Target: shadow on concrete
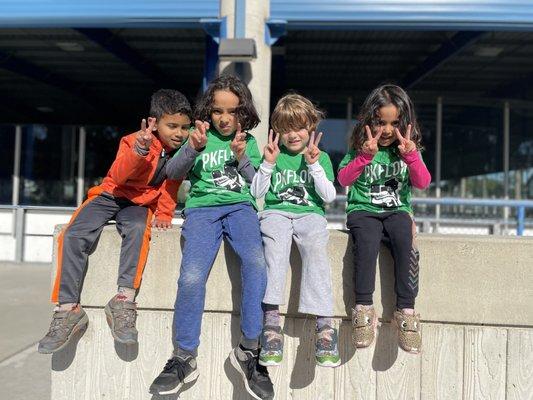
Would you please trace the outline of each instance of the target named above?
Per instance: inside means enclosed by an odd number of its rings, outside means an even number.
[[[132,362],[137,358],[139,350],[139,343],[137,342],[136,344],[130,345],[118,342],[119,341],[114,340],[114,345],[115,351],[119,358],[124,361],[128,362]]]
[[[196,384],[197,380],[196,378],[196,380],[186,383],[179,389],[177,393],[167,394],[163,395],[159,394],[152,394],[151,400],[178,400],[181,394],[189,389]]]
[[[52,371],[63,371],[69,368],[72,363],[74,359],[76,354],[77,346],[81,338],[87,330],[88,324],[84,328],[73,333],[71,338],[69,342],[66,347],[56,353],[52,354]]]

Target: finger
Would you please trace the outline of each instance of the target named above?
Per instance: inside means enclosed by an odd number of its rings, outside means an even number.
[[[269,132],[268,141],[269,145],[273,143],[273,131],[271,128]]]
[[[154,129],[156,122],[156,118],[150,117],[148,119],[148,128],[150,131],[154,130]]]
[[[141,131],[145,131],[146,129],[146,120],[144,119],[142,119],[141,124]]]
[[[237,129],[236,131],[238,136],[242,135],[241,134],[241,124],[239,123],[237,123]]]
[[[314,141],[314,145],[318,147],[318,145],[320,141],[323,134],[323,132],[320,132],[316,138],[315,143]]]
[[[400,132],[398,128],[395,128],[395,131],[397,139],[402,143],[404,142],[404,139]]]
[[[277,148],[278,146],[280,136],[280,134],[276,133],[275,134],[274,143],[276,146]]]
[[[202,128],[203,130],[204,124],[202,121],[197,120],[195,122],[195,126],[197,130],[201,132]]]
[[[204,126],[206,131],[209,130],[210,126],[209,122],[204,122]]]
[[[367,125],[365,125],[365,129],[367,138],[368,140],[372,140],[372,133],[370,127]]]
[[[408,141],[411,140],[411,135],[412,125],[410,124],[408,124],[406,136],[406,138]]]
[[[383,132],[383,130],[379,130],[375,137],[373,138],[377,141],[379,140]]]
[[[309,142],[308,143],[308,147],[311,148],[314,144],[315,136],[315,132],[313,131],[310,136]]]

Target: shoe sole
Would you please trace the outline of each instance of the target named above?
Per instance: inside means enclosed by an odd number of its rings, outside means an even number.
[[[282,364],[281,360],[280,362],[274,361],[264,361],[260,359],[259,359],[258,363],[263,366],[268,367],[276,367],[281,365]]]
[[[71,332],[68,336],[66,340],[62,345],[57,348],[52,350],[42,349],[38,348],[38,353],[43,354],[52,354],[60,351],[66,347],[70,342],[73,336],[78,332],[85,332],[87,328],[89,321],[87,314],[85,314],[78,322],[73,328]]]
[[[197,380],[199,376],[199,371],[196,369],[187,376],[185,377],[183,381],[179,383],[176,387],[170,390],[164,391],[150,390],[150,394],[157,394],[161,395],[174,394],[178,392],[184,384],[192,382]]]
[[[261,398],[257,396],[258,395],[254,393],[249,386],[246,376],[241,367],[234,353],[234,349],[229,353],[230,362],[235,369],[239,372],[244,382],[245,388],[248,393],[255,399],[259,400],[263,400]]]
[[[316,365],[321,367],[334,368],[340,366],[341,362],[340,358],[338,361],[334,363],[329,361],[328,362],[324,362],[322,363],[316,362]]]
[[[134,345],[138,343],[138,340],[125,340],[120,338],[115,334],[114,330],[114,326],[111,309],[110,309],[109,305],[106,305],[104,311],[105,311],[106,319],[108,325],[111,330],[111,333],[115,341],[116,341],[123,344],[130,345]]]

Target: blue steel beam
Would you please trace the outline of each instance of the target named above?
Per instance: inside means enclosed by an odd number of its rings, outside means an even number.
[[[414,70],[408,73],[401,81],[401,86],[407,89],[410,89],[434,71],[445,62],[480,38],[485,32],[477,31],[465,31],[457,33],[451,38],[441,45],[435,52],[431,54]]]
[[[145,57],[140,53],[132,48],[122,39],[109,30],[103,29],[77,28],[75,30],[106,50],[160,86],[164,86],[172,83],[172,81],[158,66]]]

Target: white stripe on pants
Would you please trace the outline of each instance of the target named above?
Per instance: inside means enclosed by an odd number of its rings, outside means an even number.
[[[322,216],[315,213],[308,213],[300,214],[281,211],[268,210],[259,214],[260,218],[261,230],[267,266],[267,287],[263,302],[267,304],[280,305],[285,303],[284,297],[286,276],[289,265],[291,247],[293,238],[300,253],[302,261],[302,273],[300,287],[299,312],[322,316],[333,316],[333,298],[329,259],[327,249],[329,234],[327,230],[327,220]]]

